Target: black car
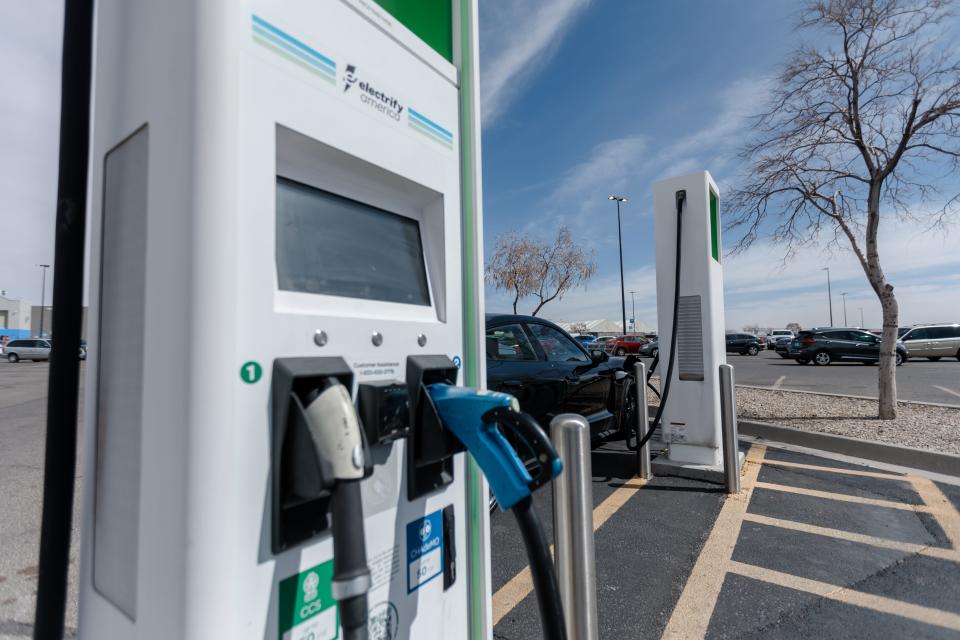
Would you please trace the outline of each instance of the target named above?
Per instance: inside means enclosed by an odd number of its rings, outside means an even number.
[[[790,343],[789,356],[801,364],[814,363],[824,367],[834,362],[859,362],[870,364],[879,362],[880,337],[862,329],[832,328],[804,330]],[[896,365],[900,366],[907,358],[907,352],[901,344],[897,344],[895,353]]]
[[[761,344],[758,338],[754,335],[743,333],[728,333],[726,336],[726,353],[737,353],[741,355],[747,355],[754,356],[758,355],[761,349]]]
[[[628,425],[623,381],[630,375],[624,372],[625,358],[607,356],[600,348],[590,351],[555,324],[543,319],[529,316],[488,314],[486,318],[486,343],[487,385],[489,389],[508,393],[518,398],[522,410],[532,415],[547,430],[553,416],[563,413],[577,413],[588,419],[594,436],[614,426]]]

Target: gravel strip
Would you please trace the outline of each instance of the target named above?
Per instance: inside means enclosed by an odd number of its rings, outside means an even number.
[[[890,421],[882,421],[877,418],[878,404],[876,400],[870,400],[738,387],[737,392],[738,418],[792,427],[805,430],[871,440],[893,444],[960,455],[960,408],[937,407],[905,402],[898,403],[898,418]]]

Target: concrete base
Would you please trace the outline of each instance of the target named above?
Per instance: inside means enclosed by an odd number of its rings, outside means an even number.
[[[723,465],[701,465],[672,461],[665,455],[660,455],[652,461],[652,471],[655,476],[671,476],[699,480],[712,483],[724,485],[725,479]],[[739,465],[742,472],[745,457],[745,453],[741,451],[739,455]]]

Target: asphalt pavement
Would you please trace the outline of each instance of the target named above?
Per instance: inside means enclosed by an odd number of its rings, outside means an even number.
[[[734,367],[736,383],[770,388],[873,397],[877,397],[877,367],[854,363],[837,363],[826,366],[801,365],[790,359],[782,358],[772,351],[764,350],[756,357],[727,354],[727,362]],[[934,363],[925,359],[909,360],[896,370],[898,396],[900,400],[940,403],[960,406],[960,361],[950,357]]]
[[[632,476],[634,455],[617,442],[607,442],[593,456],[593,490],[599,638],[958,638],[960,623],[960,485],[933,481],[925,476],[761,444],[744,445],[747,452],[742,493],[727,498],[716,486],[675,478],[656,478],[644,484]],[[509,513],[496,513],[492,517],[495,639],[514,640],[541,637],[536,602],[523,569],[525,564],[519,533]],[[536,503],[542,521],[551,522],[550,492],[542,489]]]

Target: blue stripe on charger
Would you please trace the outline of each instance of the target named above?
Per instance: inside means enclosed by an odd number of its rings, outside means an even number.
[[[298,48],[314,57],[317,61],[330,67],[334,70],[336,69],[336,63],[329,58],[321,54],[314,49],[288,34],[254,14],[251,18],[255,24],[269,31]]]

